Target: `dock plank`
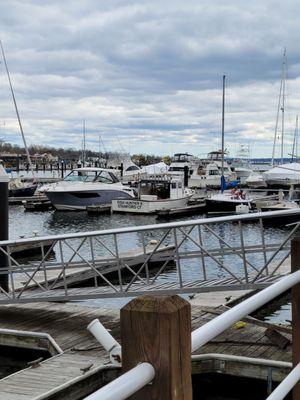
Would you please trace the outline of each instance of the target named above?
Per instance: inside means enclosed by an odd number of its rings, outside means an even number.
[[[31,304],[0,306],[0,328],[31,330],[38,332],[46,332],[50,334],[64,351],[64,353],[43,361],[38,368],[28,368],[0,380],[0,400],[31,400],[36,397],[47,399],[46,393],[50,390],[58,389],[64,385],[70,385],[72,380],[85,377],[80,369],[92,364],[91,373],[99,367],[106,365],[109,359],[108,355],[85,328],[92,319],[97,318],[108,328],[116,339],[120,341],[119,311],[100,308],[85,307],[81,305],[68,303],[64,304],[58,303],[35,303]],[[253,319],[246,319],[246,324],[244,328],[236,329],[232,326],[194,354],[216,353],[249,356],[256,358],[261,357],[279,361],[291,361],[291,349],[282,350],[271,344],[264,334],[267,324],[259,322]],[[192,329],[196,329],[214,318],[225,310],[225,308],[212,309],[198,306],[192,306]],[[286,335],[291,339],[291,334],[288,328]]]

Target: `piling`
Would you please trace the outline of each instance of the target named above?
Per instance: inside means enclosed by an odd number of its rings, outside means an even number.
[[[188,185],[188,178],[189,172],[189,168],[186,164],[186,166],[184,166],[184,187],[187,187]]]
[[[124,168],[124,166],[123,161],[120,166],[120,174],[121,178],[123,178]]]
[[[130,398],[130,400],[192,400],[191,365],[191,307],[187,301],[178,296],[143,296],[131,301],[121,309],[122,366],[123,372],[127,372],[141,362],[148,362],[155,368],[155,377],[152,383],[146,386]]]
[[[9,218],[8,209],[8,187],[9,177],[6,172],[3,166],[0,163],[0,240],[8,240],[8,216]],[[0,287],[6,291],[8,291],[8,273],[0,274]],[[8,266],[8,260],[6,255],[2,252],[0,252],[0,269],[7,270]]]
[[[293,367],[296,367],[297,364],[300,363],[300,282],[292,287],[291,291],[292,303],[292,347],[293,363]],[[291,246],[291,272],[295,272],[300,269],[300,235],[292,239]],[[293,390],[293,400],[300,400],[300,381],[295,386]]]
[[[64,176],[64,161],[61,161],[61,177],[63,180]]]

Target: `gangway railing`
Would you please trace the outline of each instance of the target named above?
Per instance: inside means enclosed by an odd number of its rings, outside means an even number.
[[[294,286],[300,283],[300,270],[297,270],[269,287],[264,289],[205,324],[192,332],[191,339],[191,346],[192,352],[197,350],[227,329],[235,323]],[[124,383],[123,390],[127,394],[130,388],[130,394],[134,394],[133,390],[137,391],[151,381],[151,366],[147,365],[147,374],[139,373],[145,368],[137,366],[108,385],[100,389],[90,396],[87,397],[86,400],[104,400],[112,399],[116,400],[123,399],[127,399],[119,391],[119,382]],[[299,382],[300,376],[300,362],[294,368],[266,400],[283,400],[292,388]],[[152,365],[154,369],[152,379],[158,371],[155,366]],[[109,392],[111,397],[106,397],[107,387],[109,387]],[[126,376],[130,376],[130,380],[126,383]],[[101,342],[101,335],[96,338]],[[133,387],[132,382],[136,382]],[[160,400],[164,398],[162,393],[162,396]],[[149,332],[150,335],[155,333]]]
[[[95,298],[134,296],[146,293],[197,293],[205,291],[262,288],[270,284],[290,255],[290,242],[300,226],[300,210],[293,210],[256,213],[243,215],[196,219],[186,221],[85,232],[0,241],[0,253],[7,255],[7,267],[0,268],[0,274],[9,275],[9,290],[0,287],[0,304],[16,302],[80,300]],[[276,228],[269,229],[269,224],[281,220],[288,221],[292,218],[296,222],[281,230]],[[36,252],[33,256],[16,257],[19,250]],[[75,285],[83,287],[80,291]]]

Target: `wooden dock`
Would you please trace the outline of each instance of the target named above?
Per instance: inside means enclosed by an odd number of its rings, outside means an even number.
[[[0,400],[6,400],[79,399],[116,377],[120,372],[119,368],[108,365],[108,355],[85,328],[95,318],[99,318],[117,340],[120,340],[119,319],[119,311],[100,308],[90,308],[72,304],[40,303],[33,305],[12,305],[0,307],[0,329],[15,329],[49,333],[64,352],[48,359],[35,368],[27,368],[0,380]],[[223,354],[291,362],[291,329],[287,327],[278,327],[246,317],[244,326],[238,328],[234,326],[227,330],[196,352],[198,354]],[[223,372],[230,368],[237,375],[260,378],[264,379],[268,374],[268,368],[263,366],[245,365],[242,369],[237,367],[238,362],[223,363]],[[192,329],[199,327],[223,312],[224,308],[207,308],[192,306]],[[275,329],[287,339],[288,344],[286,348],[282,349],[267,336],[266,331],[270,328]],[[193,360],[193,373],[203,372],[214,367],[215,363],[201,362],[197,358]],[[279,381],[289,372],[289,368],[273,368],[273,381]]]

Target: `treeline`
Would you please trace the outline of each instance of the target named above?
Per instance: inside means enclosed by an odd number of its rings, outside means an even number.
[[[75,162],[82,158],[82,150],[78,150],[73,148],[58,148],[40,145],[31,145],[28,149],[31,156],[38,154],[50,154],[54,157],[58,157],[59,160],[67,160],[73,162]],[[163,160],[167,163],[170,163],[170,159],[167,155],[166,157],[153,155],[141,154],[135,154],[131,156],[133,162],[140,166],[143,165],[147,165],[159,162]],[[89,150],[86,150],[86,160],[93,159],[98,159],[111,160],[118,159],[122,161],[123,156],[127,156],[121,153],[115,152],[97,152]],[[25,148],[15,144],[8,143],[1,139],[0,140],[0,153],[16,154],[20,155],[25,154]]]

